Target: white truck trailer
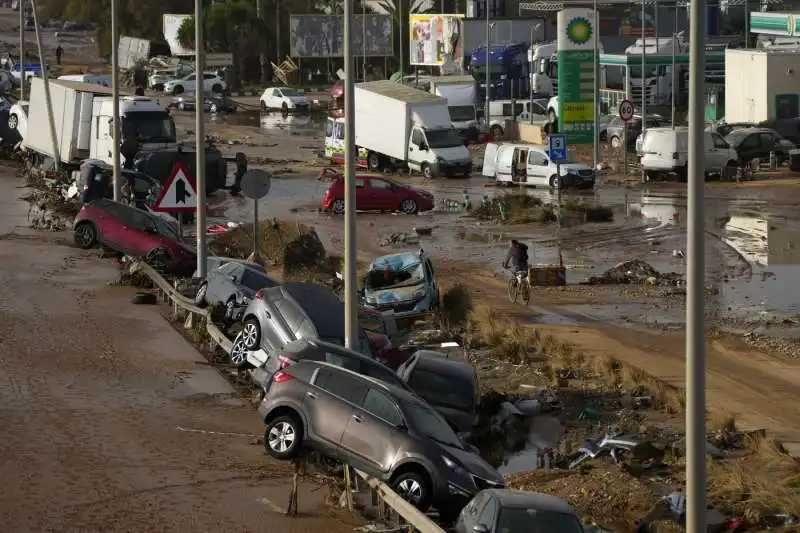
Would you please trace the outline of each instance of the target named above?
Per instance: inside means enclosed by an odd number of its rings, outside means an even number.
[[[447,99],[398,83],[386,80],[356,84],[354,93],[355,105],[355,145],[365,151],[369,168],[373,170],[407,165],[410,170],[420,172],[427,178],[442,176],[469,176],[472,169],[471,157],[456,129],[452,125]]]
[[[141,151],[177,147],[174,123],[165,106],[147,97],[120,97],[121,136],[120,144],[115,143],[113,137],[113,96],[109,87],[66,80],[49,80],[52,109],[55,126],[55,146],[52,139],[51,126],[47,111],[44,81],[35,77],[31,82],[30,102],[27,128],[22,148],[59,161],[67,167],[77,167],[83,159],[91,158],[111,163],[114,151],[127,139],[133,139]]]
[[[476,114],[476,81],[471,75],[454,76],[430,77],[429,92],[434,95],[446,98],[452,125],[461,135],[464,140],[471,141],[477,140],[478,135],[478,124]]]

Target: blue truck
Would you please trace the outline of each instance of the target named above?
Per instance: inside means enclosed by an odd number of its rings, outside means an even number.
[[[490,100],[497,100],[515,98],[529,98],[529,84],[528,43],[515,43],[513,44],[493,45],[489,47]],[[486,47],[475,48],[470,57],[469,72],[477,82],[478,88],[477,94],[478,102],[486,101],[486,76],[487,72],[486,59]]]

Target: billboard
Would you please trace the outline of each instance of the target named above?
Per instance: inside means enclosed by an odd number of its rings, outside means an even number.
[[[178,39],[178,33],[181,26],[185,20],[190,19],[193,15],[185,14],[163,14],[163,32],[164,38],[169,45],[172,55],[179,56],[194,55],[195,51],[181,46]]]
[[[135,66],[138,61],[149,58],[151,44],[149,40],[142,39],[121,35],[119,39],[118,54],[119,66],[123,69],[129,69]]]
[[[411,14],[409,18],[410,42],[409,64],[413,65],[440,66],[447,70],[460,70],[463,65],[463,27],[464,15],[458,14]]]
[[[342,15],[290,15],[290,56],[297,58],[316,58],[343,57],[344,41],[344,20]],[[359,56],[376,57],[393,55],[393,27],[390,15],[353,15],[352,55]]]
[[[557,16],[558,76],[558,116],[559,124],[558,131],[567,135],[568,144],[587,144],[594,142],[594,118],[596,111],[594,105],[595,71],[595,62],[599,59],[595,49],[594,35],[596,20],[596,11],[584,8],[571,8],[560,11]]]

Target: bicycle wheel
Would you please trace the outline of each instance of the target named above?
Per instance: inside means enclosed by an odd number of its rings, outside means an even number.
[[[526,281],[521,284],[520,290],[520,294],[522,302],[526,305],[528,305],[530,301],[530,284]]]
[[[508,297],[511,302],[514,303],[516,302],[518,295],[518,288],[516,278],[512,277],[508,282]]]

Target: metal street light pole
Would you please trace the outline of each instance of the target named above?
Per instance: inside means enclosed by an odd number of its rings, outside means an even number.
[[[113,137],[113,149],[112,153],[113,173],[113,199],[120,202],[121,196],[121,190],[122,186],[120,173],[120,112],[119,105],[120,91],[119,68],[119,57],[118,53],[119,43],[119,9],[118,0],[111,0],[111,19],[112,87],[113,100],[112,105]]]
[[[706,369],[704,303],[705,245],[704,192],[704,96],[705,72],[706,0],[692,0],[690,26],[689,132],[688,167],[687,284],[686,317],[686,424],[687,446],[686,475],[687,490],[686,523],[688,533],[706,533],[706,453],[705,414],[705,375]]]
[[[593,105],[594,109],[594,127],[593,140],[594,168],[596,172],[600,163],[599,123],[599,89],[600,85],[599,74],[599,46],[600,18],[597,4],[597,0],[593,0],[593,7],[595,16],[594,23],[594,62],[594,101]]]
[[[345,218],[344,223],[345,257],[344,272],[345,292],[345,344],[348,349],[358,350],[358,316],[356,225],[355,151],[354,102],[354,58],[352,52],[352,38],[353,0],[344,0],[344,52],[345,88],[344,93],[345,103],[345,140],[344,153],[345,175]],[[402,31],[401,33],[401,55],[402,53]]]
[[[528,77],[529,89],[529,112],[530,124],[533,124],[533,108],[532,106],[534,90],[533,83],[533,76],[534,74],[531,68],[532,63],[529,59],[528,63],[529,69]],[[534,45],[534,32],[541,28],[541,23],[537,23],[537,24],[531,27],[529,48],[528,51],[529,57]]]
[[[398,18],[399,42],[400,50],[400,66],[399,71],[401,74],[401,83],[402,81],[402,77],[404,74],[404,40],[403,21],[402,17],[403,9],[402,11],[403,2],[402,0],[398,0],[398,8],[397,12]]]
[[[25,99],[24,95],[26,82],[25,55],[25,17],[24,13],[25,7],[25,0],[19,0],[18,7],[19,5],[19,19],[20,23],[19,32],[20,61],[19,59],[20,69],[20,99]]]
[[[206,191],[205,158],[205,139],[203,77],[205,62],[205,51],[203,25],[204,17],[204,11],[203,0],[195,0],[195,56],[196,62],[195,69],[196,79],[195,90],[196,112],[196,170],[195,183],[197,199],[196,222],[197,271],[200,278],[205,278],[207,266],[206,227]]]
[[[486,11],[486,46],[485,50],[486,58],[486,69],[485,82],[486,86],[485,97],[485,110],[484,114],[487,132],[491,132],[490,119],[491,78],[490,72],[491,68],[490,43],[490,36],[491,28],[488,5],[488,0],[485,0],[484,4]]]
[[[641,0],[641,29],[642,43],[641,66],[641,114],[642,122],[641,133],[643,137],[646,130],[647,84],[647,78],[645,73],[646,65],[646,48],[645,25],[646,6],[645,1],[647,0]],[[644,182],[645,174],[644,169],[642,166],[640,180]],[[627,139],[624,149],[627,154]]]
[[[677,79],[676,66],[676,48],[678,43],[677,40],[678,14],[678,7],[677,2],[674,4],[675,14],[675,20],[672,39],[672,60],[671,103],[671,122],[673,130],[676,126],[675,122],[676,106]]]

